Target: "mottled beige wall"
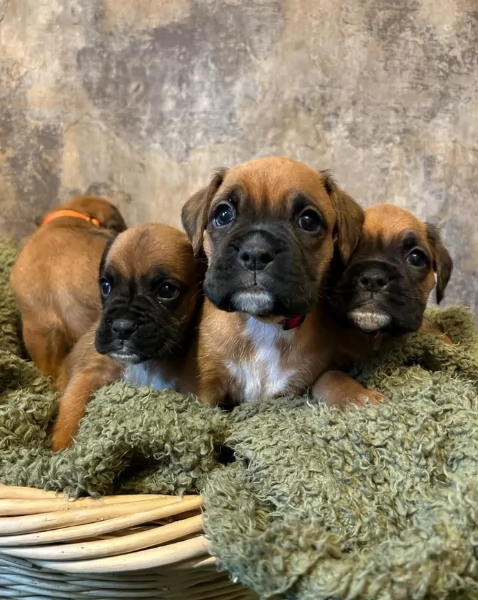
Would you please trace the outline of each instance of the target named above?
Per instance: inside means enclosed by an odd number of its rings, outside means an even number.
[[[365,205],[385,201],[397,203],[442,226],[445,237],[457,264],[448,300],[477,306],[478,238],[478,0],[180,0],[0,0],[0,229],[21,239],[32,231],[34,217],[49,206],[84,191],[104,193],[116,199],[130,222],[161,220],[178,225],[181,203],[219,166],[229,166],[255,155],[286,154],[321,168],[332,168],[340,184]]]

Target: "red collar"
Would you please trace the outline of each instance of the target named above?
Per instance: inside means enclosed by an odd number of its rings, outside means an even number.
[[[303,323],[305,319],[305,315],[294,317],[293,317],[289,319],[286,319],[280,322],[282,326],[283,330],[289,330],[295,328],[299,326]]]
[[[97,219],[76,211],[68,209],[60,209],[46,216],[42,222],[42,225],[45,225],[58,218],[65,217],[70,217],[79,218],[90,222],[96,226],[100,228],[100,223]]]

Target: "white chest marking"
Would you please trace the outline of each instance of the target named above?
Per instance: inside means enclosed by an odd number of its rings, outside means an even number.
[[[165,377],[157,363],[154,361],[147,361],[142,363],[129,365],[126,368],[123,373],[123,379],[124,379],[133,386],[137,387],[144,386],[152,387],[157,390],[166,389],[177,389],[178,385],[177,381]]]
[[[228,361],[226,365],[235,385],[240,391],[238,401],[243,402],[248,402],[260,399],[272,398],[289,393],[287,388],[290,378],[296,373],[295,369],[281,369],[281,354],[276,343],[282,339],[291,344],[295,334],[295,330],[283,331],[279,325],[263,323],[249,317],[243,336],[252,343],[254,351],[250,358],[236,361]]]

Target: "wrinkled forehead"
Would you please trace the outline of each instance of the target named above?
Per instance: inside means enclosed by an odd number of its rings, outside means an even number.
[[[374,241],[379,246],[387,247],[392,246],[401,246],[403,242],[408,240],[412,245],[419,245],[425,248],[429,249],[429,244],[426,224],[421,221],[411,213],[398,207],[390,205],[378,205],[365,210],[365,217],[363,229],[362,239],[370,244]]]
[[[336,217],[332,204],[325,188],[322,174],[300,163],[292,162],[275,163],[271,162],[256,162],[252,161],[230,169],[226,174],[215,198],[219,199],[230,192],[236,192],[248,205],[253,204],[255,208],[263,214],[270,212],[277,216],[282,213],[288,215],[293,208],[298,197],[313,203],[324,213],[324,217],[331,221]]]
[[[185,235],[181,232],[172,228],[133,228],[125,231],[116,238],[107,255],[105,262],[105,268],[114,270],[118,275],[127,280],[134,280],[146,277],[160,271],[185,282],[191,281],[195,276],[195,263],[192,249]]]

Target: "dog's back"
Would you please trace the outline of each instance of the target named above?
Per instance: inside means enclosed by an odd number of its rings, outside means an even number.
[[[98,287],[98,274],[100,261],[104,248],[114,232],[91,222],[95,217],[95,201],[103,208],[106,201],[101,199],[90,199],[88,212],[83,209],[86,219],[68,215],[69,210],[76,211],[75,200],[68,204],[69,209],[57,209],[60,216],[40,227],[27,242],[20,254],[11,274],[11,284],[22,315],[23,333],[26,348],[36,365],[49,376],[56,378],[60,364],[73,345],[91,326],[98,317],[101,308]],[[117,209],[107,203],[116,213]]]

